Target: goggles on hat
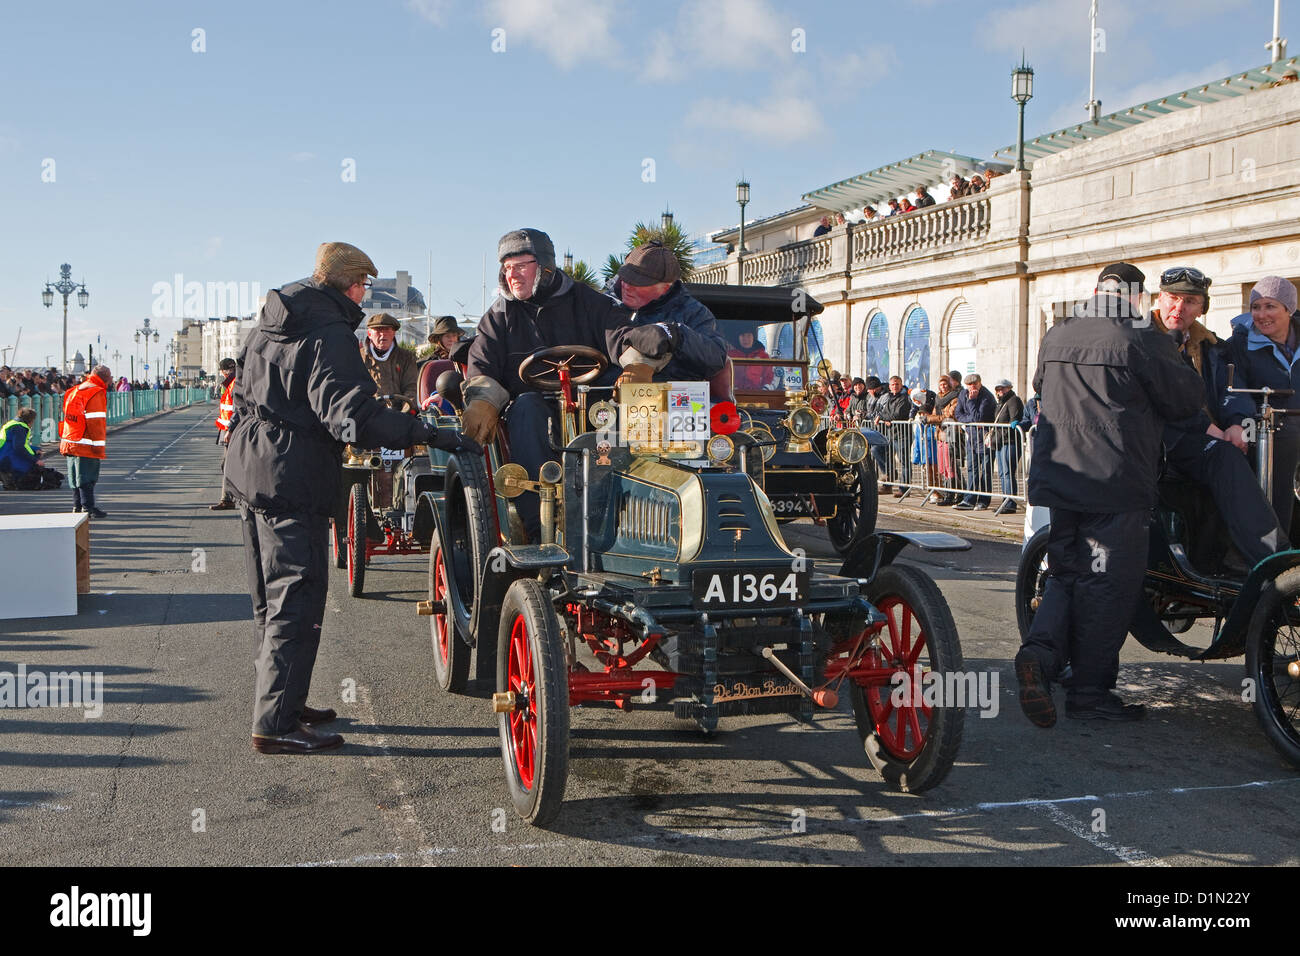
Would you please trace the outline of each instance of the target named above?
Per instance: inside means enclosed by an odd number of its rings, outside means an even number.
[[[1205,291],[1210,287],[1212,280],[1198,269],[1191,267],[1173,267],[1162,272],[1159,283],[1163,286],[1185,281]]]

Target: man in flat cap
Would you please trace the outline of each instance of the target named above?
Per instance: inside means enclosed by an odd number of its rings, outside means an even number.
[[[326,540],[328,520],[341,492],[340,459],[345,441],[368,447],[404,448],[419,442],[450,450],[462,446],[462,436],[389,408],[375,399],[376,387],[358,353],[355,332],[364,316],[359,304],[376,269],[370,258],[352,244],[333,242],[319,246],[313,276],[271,291],[237,362],[235,410],[226,464],[228,485],[240,506],[247,572],[254,616],[255,689],[252,746],[261,753],[307,753],[341,746],[340,735],[316,732],[311,726],[335,719],[335,712],[306,706],[324,616],[328,569]]]
[[[657,240],[651,240],[634,249],[626,258],[610,291],[626,307],[634,312],[633,323],[636,327],[659,325],[674,342],[672,358],[652,376],[657,381],[701,381],[709,379],[725,366],[727,354],[726,343],[710,310],[688,293],[681,280],[680,268],[675,255]]]
[[[1051,508],[1047,587],[1015,664],[1021,709],[1036,726],[1051,727],[1057,719],[1050,688],[1068,662],[1073,672],[1066,699],[1066,715],[1072,719],[1137,720],[1145,714],[1141,705],[1126,704],[1114,694],[1119,653],[1140,599],[1148,549],[1148,523],[1155,498],[1163,423],[1195,415],[1206,399],[1200,376],[1179,358],[1171,337],[1151,328],[1140,308],[1145,275],[1130,263],[1116,263],[1102,270],[1093,298],[1073,315],[1049,330],[1041,343],[1033,386],[1042,399],[1028,475],[1028,502]]]
[[[377,386],[379,396],[389,396],[387,402],[390,407],[407,412],[414,410],[417,404],[418,362],[415,353],[395,343],[396,335],[400,328],[399,320],[387,313],[378,313],[368,318],[366,326],[366,338],[359,344],[363,363]]]
[[[508,232],[498,242],[499,295],[483,316],[468,355],[462,424],[465,436],[479,443],[491,440],[503,408],[509,428],[511,459],[525,468],[534,481],[541,464],[554,458],[547,426],[557,416],[552,403],[519,379],[519,364],[537,349],[577,344],[594,348],[641,381],[649,381],[654,372],[668,363],[676,343],[671,332],[657,324],[635,329],[629,325],[630,313],[607,296],[573,280],[556,267],[553,243],[547,233],[526,227]],[[539,501],[535,493],[525,492],[515,502],[530,541],[540,541]]]

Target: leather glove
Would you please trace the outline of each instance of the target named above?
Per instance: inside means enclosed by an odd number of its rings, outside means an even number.
[[[499,417],[499,410],[489,402],[477,398],[469,403],[462,415],[461,424],[461,434],[471,441],[480,445],[490,442],[494,437]]]
[[[626,342],[639,352],[649,358],[656,359],[672,353],[681,341],[680,327],[675,323],[658,323],[634,328],[628,333]]]
[[[637,363],[626,366],[617,381],[616,385],[651,383],[653,376],[653,369],[648,365]]]

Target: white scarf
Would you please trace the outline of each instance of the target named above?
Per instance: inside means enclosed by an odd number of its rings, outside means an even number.
[[[394,342],[382,355],[376,351],[373,342],[367,341],[367,345],[373,358],[377,361],[386,361],[391,354],[396,345],[395,339]]]

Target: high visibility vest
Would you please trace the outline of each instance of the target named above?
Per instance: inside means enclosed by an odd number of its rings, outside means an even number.
[[[105,384],[91,374],[83,382],[66,392],[64,402],[64,419],[61,432],[60,453],[66,456],[84,457],[102,459],[106,458],[107,404]]]
[[[7,422],[0,429],[0,468],[6,467],[13,471],[25,474],[30,470],[30,466],[38,456],[37,450],[31,445],[31,430],[28,425],[15,419]]]
[[[228,430],[230,421],[234,413],[233,397],[234,377],[224,389],[220,399],[218,416],[215,421],[216,427],[222,431]]]

